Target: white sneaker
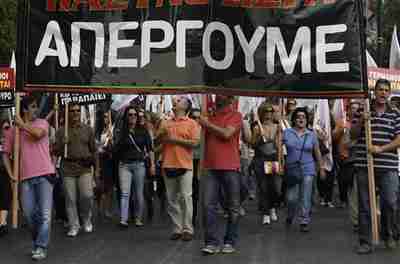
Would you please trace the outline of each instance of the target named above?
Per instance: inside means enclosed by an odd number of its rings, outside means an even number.
[[[276,211],[275,207],[274,209],[273,207],[270,211],[270,217],[273,222],[277,222],[278,221],[278,217]]]
[[[262,224],[265,225],[270,225],[271,224],[271,220],[269,215],[264,215],[263,218]]]
[[[88,222],[90,223],[85,224],[84,227],[84,232],[87,233],[92,233],[93,231],[93,227],[92,223]]]
[[[68,237],[75,237],[77,236],[79,232],[79,228],[71,228],[67,234]]]
[[[143,221],[142,223],[141,219],[137,218],[136,217],[135,222],[136,227],[140,227],[144,226]]]
[[[246,215],[245,209],[241,206],[239,210],[239,215],[242,216],[242,217]]]
[[[47,255],[46,249],[40,248],[41,247],[37,248],[37,249],[33,255],[32,253],[32,259],[35,260],[39,261],[44,259],[48,256]]]

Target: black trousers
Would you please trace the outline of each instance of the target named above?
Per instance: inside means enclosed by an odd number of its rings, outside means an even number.
[[[327,176],[325,180],[321,180],[321,179],[319,176],[317,180],[317,185],[320,196],[320,198],[324,200],[326,202],[332,202],[333,200],[333,193],[335,178],[335,174],[336,174],[334,169],[333,168],[330,172],[326,172],[327,174]]]
[[[2,210],[9,211],[11,206],[12,198],[11,184],[9,178],[8,174],[6,171],[2,171],[0,177],[0,210]]]

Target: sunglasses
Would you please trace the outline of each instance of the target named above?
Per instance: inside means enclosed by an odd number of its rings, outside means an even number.
[[[296,119],[306,119],[306,116],[304,115],[298,115],[297,114]]]
[[[128,113],[128,117],[136,117],[137,115],[137,113]]]
[[[73,113],[79,113],[82,111],[80,110],[71,110],[68,112]]]

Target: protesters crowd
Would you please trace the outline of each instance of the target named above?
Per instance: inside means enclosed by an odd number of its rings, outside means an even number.
[[[333,111],[334,100],[330,100],[330,132],[313,124],[315,109],[298,107],[295,99],[268,98],[257,108],[248,113],[239,113],[234,96],[215,96],[215,104],[204,109],[193,108],[190,98],[184,95],[174,95],[172,113],[146,111],[137,105],[129,105],[118,113],[104,110],[95,129],[81,120],[82,106],[71,104],[68,110],[68,134],[65,133],[64,120],[60,120],[61,126],[55,131],[54,117],[51,113],[44,119],[38,117],[38,104],[34,96],[23,97],[21,117],[17,116],[13,125],[8,121],[1,122],[2,158],[0,169],[0,236],[8,235],[12,199],[12,185],[17,180],[12,165],[16,126],[20,129],[20,202],[23,214],[32,234],[32,259],[39,260],[47,258],[52,220],[63,223],[66,229],[66,236],[79,238],[81,232],[91,233],[96,231],[93,219],[96,211],[106,218],[112,218],[117,206],[119,227],[124,230],[132,225],[142,227],[155,216],[154,203],[158,200],[162,211],[166,210],[171,220],[171,240],[191,241],[196,232],[203,232],[204,245],[201,250],[204,254],[234,253],[240,245],[239,220],[246,214],[245,201],[249,199],[257,201],[261,225],[276,225],[282,223],[288,230],[310,232],[312,227],[312,211],[317,201],[322,206],[348,208],[353,231],[359,234],[359,245],[355,251],[360,254],[372,253],[374,249],[371,239],[371,225],[367,163],[367,151],[373,153],[382,240],[388,250],[400,246],[399,158],[397,150],[400,145],[400,113],[395,104],[390,103],[390,82],[380,79],[375,86],[375,97],[369,112],[364,111],[364,100],[348,99],[345,110],[348,115],[341,119],[335,118]],[[224,238],[219,237],[218,214],[223,214],[227,222]],[[372,144],[367,147],[364,123],[367,118],[371,123]],[[334,186],[338,186],[339,202],[334,201]]]

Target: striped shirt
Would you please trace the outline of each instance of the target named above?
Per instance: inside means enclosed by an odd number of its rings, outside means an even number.
[[[397,109],[387,106],[385,112],[379,114],[373,111],[371,113],[371,122],[372,144],[379,146],[385,145],[391,143],[400,133],[400,113]],[[391,151],[378,154],[374,154],[374,168],[382,170],[397,170],[399,165],[399,160],[397,151],[396,149]],[[355,162],[355,166],[358,167],[367,168],[366,142],[365,133],[365,128],[363,128],[357,142],[354,146]]]

